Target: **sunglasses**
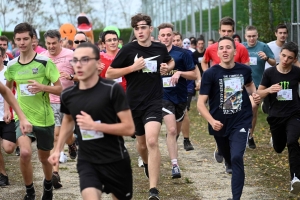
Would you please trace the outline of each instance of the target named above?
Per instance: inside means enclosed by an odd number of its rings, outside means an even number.
[[[84,40],[79,40],[81,41],[77,40],[73,42],[76,44],[83,43],[87,42]]]

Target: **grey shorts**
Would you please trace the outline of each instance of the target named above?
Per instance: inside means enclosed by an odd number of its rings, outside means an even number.
[[[51,103],[51,107],[53,111],[54,115],[55,123],[55,127],[60,127],[62,122],[63,117],[63,113],[60,112],[60,104],[58,103]]]

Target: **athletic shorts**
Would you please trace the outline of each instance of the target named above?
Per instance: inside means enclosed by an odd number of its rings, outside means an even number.
[[[7,125],[4,121],[0,121],[0,137],[4,140],[10,141],[11,142],[16,143],[16,137],[15,126],[15,122],[14,120],[10,120],[12,121],[8,124]]]
[[[112,193],[117,199],[128,200],[132,198],[133,190],[133,184],[131,164],[130,158],[129,157],[120,161],[104,164],[96,164],[92,163],[82,160],[78,159],[77,166],[80,182],[80,190],[81,192],[86,188],[90,187],[99,189],[103,193],[108,193],[106,194]]]
[[[51,107],[53,111],[54,115],[55,123],[55,127],[60,127],[62,122],[63,117],[63,113],[60,112],[60,104],[58,103],[51,103]]]
[[[192,99],[194,95],[192,93],[188,93],[187,102],[187,111],[191,110],[190,109],[190,106]]]
[[[135,135],[140,136],[144,135],[145,133],[145,127],[144,129],[145,124],[151,121],[155,121],[161,123],[162,123],[162,108],[161,101],[159,101],[160,105],[150,106],[145,110],[132,110],[132,114],[135,126]]]
[[[37,148],[40,150],[49,151],[53,149],[54,135],[54,125],[46,127],[33,126],[33,132],[26,134],[27,136],[31,138],[32,141],[36,140],[37,142]],[[16,139],[17,139],[22,136],[22,133],[21,133],[19,121],[16,121],[15,124],[16,135]]]
[[[163,117],[170,114],[174,114],[177,122],[179,122],[183,121],[185,112],[187,105],[187,103],[174,104],[173,102],[167,100],[163,100],[163,104],[162,113]]]

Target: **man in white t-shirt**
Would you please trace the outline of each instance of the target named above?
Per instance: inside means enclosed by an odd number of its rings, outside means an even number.
[[[41,53],[41,54],[46,56],[53,60],[57,67],[60,73],[60,81],[62,85],[63,89],[67,88],[74,85],[74,70],[69,61],[73,59],[73,51],[69,49],[62,48],[62,43],[61,36],[58,30],[49,30],[44,33],[45,43],[48,50]],[[50,93],[50,100],[51,106],[53,110],[55,119],[54,140],[54,150],[56,145],[61,125],[63,116],[60,110],[60,96],[55,95]],[[75,142],[75,138],[73,134],[67,141],[69,149],[69,154],[72,160],[77,157],[77,148]],[[60,177],[58,173],[59,169],[58,165],[53,166],[53,176],[52,174],[53,187],[56,189],[62,187],[60,180]],[[64,156],[63,152],[60,156]]]

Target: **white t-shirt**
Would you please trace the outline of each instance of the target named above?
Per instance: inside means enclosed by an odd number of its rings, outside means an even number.
[[[4,111],[4,99],[0,93],[0,121],[3,121]],[[5,85],[6,85],[6,80],[4,74],[7,69],[7,66],[4,65],[4,67],[0,72],[0,82]]]
[[[280,63],[279,62],[279,58],[280,52],[282,47],[280,47],[276,44],[276,40],[274,41],[272,41],[266,44],[269,46],[273,53],[275,57],[276,64]],[[268,69],[266,68],[272,67],[267,61],[265,64],[265,69]]]

